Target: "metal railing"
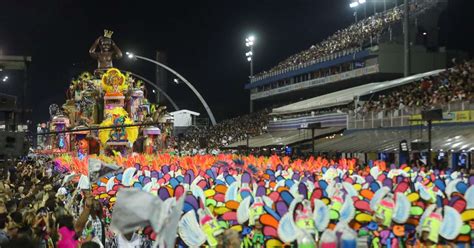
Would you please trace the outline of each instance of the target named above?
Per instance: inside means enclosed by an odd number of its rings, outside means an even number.
[[[413,119],[413,115],[419,115],[425,109],[421,107],[405,107],[407,108],[388,111],[382,111],[360,112],[356,113],[353,111],[349,111],[348,118],[347,129],[364,129],[373,128],[396,127],[406,126],[410,125],[410,119]],[[474,110],[474,101],[458,101],[452,102],[443,105],[435,106],[435,108],[441,108],[444,113],[459,111]]]
[[[268,72],[258,76],[251,78],[251,83],[253,83],[264,79],[270,77],[275,76],[296,70],[300,69],[305,68],[314,64],[320,63],[336,59],[337,58],[342,57],[348,55],[352,55],[363,50],[359,47],[354,47],[352,48],[351,48],[340,51],[317,58],[314,59],[306,62],[301,63],[297,65],[290,66],[284,69]]]

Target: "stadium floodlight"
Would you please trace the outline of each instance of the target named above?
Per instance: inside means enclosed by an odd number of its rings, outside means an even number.
[[[247,60],[250,64],[250,77],[253,77],[253,46],[255,42],[256,39],[254,35],[250,35],[246,37],[245,42],[246,47],[249,47],[250,49],[251,50],[245,53]]]
[[[129,52],[126,52],[127,57],[130,59],[134,58],[134,54]]]
[[[362,4],[366,3],[366,0],[358,0],[359,5],[360,4]]]
[[[253,46],[255,41],[255,36],[251,35],[249,36],[245,39],[246,43],[246,46],[249,47]]]
[[[351,2],[349,6],[351,7],[349,8],[354,8],[358,6],[360,4],[357,2]]]

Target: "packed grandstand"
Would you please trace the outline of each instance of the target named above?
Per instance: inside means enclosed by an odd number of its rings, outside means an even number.
[[[255,81],[264,78],[275,72],[280,72],[294,69],[296,67],[314,63],[321,59],[335,54],[342,51],[346,51],[358,49],[378,43],[381,38],[382,34],[387,33],[388,29],[396,24],[401,22],[403,15],[403,6],[397,6],[384,12],[377,13],[349,26],[349,27],[339,30],[329,37],[318,43],[313,45],[308,49],[289,57],[267,71],[263,71],[255,76]],[[438,2],[431,0],[420,0],[410,6],[410,11],[412,15],[416,15],[426,11]]]
[[[346,92],[350,92],[349,101],[345,101],[322,106],[321,102],[325,95],[273,109],[273,113],[268,110],[264,110],[224,121],[213,127],[207,127],[202,129],[195,127],[181,141],[183,149],[190,154],[196,153],[202,148],[199,142],[203,138],[212,149],[229,147],[237,148],[237,144],[246,145],[247,137],[262,135],[272,129],[272,124],[282,120],[332,114],[352,115],[361,118],[370,114],[382,115],[393,112],[400,116],[410,114],[413,109],[417,109],[418,113],[422,110],[449,106],[453,104],[464,103],[467,110],[473,99],[473,92],[474,68],[471,61],[454,62],[454,66],[443,70],[438,70],[428,76],[422,76],[418,79],[398,84],[389,85],[375,95],[373,93],[373,87],[361,86],[342,90]],[[367,93],[373,96],[367,101],[354,101],[357,94],[362,95]],[[345,95],[337,91],[327,95],[331,100],[337,100],[336,96]],[[368,85],[377,88],[377,84]],[[361,92],[357,90],[363,88]]]

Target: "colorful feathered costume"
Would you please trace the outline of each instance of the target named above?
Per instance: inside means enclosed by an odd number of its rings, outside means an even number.
[[[132,143],[135,142],[138,136],[138,127],[116,127],[118,128],[103,129],[99,130],[99,138],[103,145],[110,141],[127,141]],[[100,124],[100,127],[106,127],[117,126],[130,125],[134,123],[128,116],[128,113],[122,108],[118,107],[110,110],[107,110],[106,114],[107,118]]]

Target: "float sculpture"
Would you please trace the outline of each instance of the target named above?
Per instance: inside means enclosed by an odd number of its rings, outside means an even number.
[[[52,144],[51,145],[53,151],[64,152],[65,152],[69,151],[70,147],[69,146],[69,134],[65,133],[56,133],[51,140]],[[62,132],[66,130],[70,125],[69,119],[66,116],[60,115],[56,116],[54,116],[51,122],[51,131],[56,132]]]
[[[150,154],[159,152],[164,149],[167,142],[161,139],[167,138],[171,132],[169,120],[165,118],[155,118],[167,115],[165,106],[157,106],[149,102],[146,96],[146,89],[140,80],[136,80],[128,73],[123,73],[117,68],[113,68],[113,60],[122,58],[122,52],[112,39],[113,32],[109,30],[104,30],[104,34],[95,40],[89,51],[91,57],[97,60],[97,68],[93,73],[85,72],[73,79],[66,92],[66,101],[61,107],[56,104],[51,105],[49,111],[51,117],[49,127],[50,131],[59,133],[51,135],[47,146],[38,146],[43,153],[66,152],[71,152],[81,158],[91,154],[109,154],[119,152],[123,155],[130,152],[140,133],[145,132],[150,144],[147,150]],[[165,129],[165,135],[156,135],[156,131],[150,131],[156,129],[160,132]],[[149,123],[149,125],[140,129],[140,124]],[[155,134],[147,133],[149,131]]]
[[[161,133],[161,130],[156,127],[152,126],[150,127],[144,128],[143,133],[146,138],[145,137],[144,149],[145,153],[150,154],[156,153],[160,147],[161,143],[160,137]]]

